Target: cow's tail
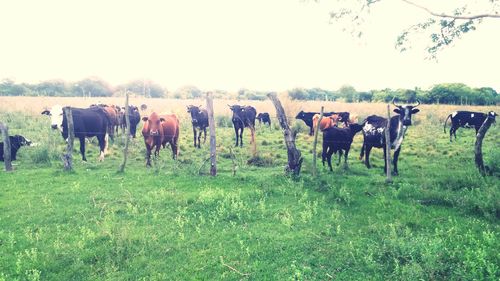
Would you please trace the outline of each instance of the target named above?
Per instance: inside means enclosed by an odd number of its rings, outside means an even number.
[[[450,119],[452,116],[452,114],[449,114],[444,123],[444,133],[446,133],[446,126],[448,119]]]

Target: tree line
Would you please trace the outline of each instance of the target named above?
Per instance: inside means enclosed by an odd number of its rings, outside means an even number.
[[[481,105],[494,105],[500,103],[500,97],[497,91],[490,87],[473,88],[461,83],[436,84],[427,91],[420,88],[410,89],[387,89],[364,91],[357,91],[353,86],[347,85],[341,87],[335,91],[318,88],[295,88],[287,92],[291,100],[317,100],[353,102],[389,102],[394,98],[400,101],[414,102],[418,99],[423,103],[434,104]],[[68,82],[61,80],[44,81],[36,84],[22,83],[16,83],[12,80],[6,78],[0,82],[0,96],[50,96],[73,97],[102,97],[123,96],[127,89],[132,95],[153,98],[197,99],[203,96],[203,91],[194,86],[184,86],[172,92],[151,80],[137,80],[112,87],[109,83],[97,78],[89,78],[74,82]],[[235,92],[220,90],[213,91],[214,98],[225,99],[250,100],[265,100],[267,92],[245,89],[241,89]]]

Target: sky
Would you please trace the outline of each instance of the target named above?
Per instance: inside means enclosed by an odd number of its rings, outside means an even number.
[[[150,79],[172,90],[191,84],[203,90],[223,90],[234,91],[243,88],[265,91],[282,91],[297,87],[335,90],[344,85],[352,85],[358,90],[390,88],[428,88],[437,83],[464,83],[473,87],[492,87],[500,92],[500,45],[500,19],[485,20],[478,29],[438,54],[438,61],[425,60],[426,54],[422,47],[425,42],[415,38],[412,50],[401,53],[394,48],[396,37],[404,29],[427,18],[426,13],[399,0],[385,0],[374,7],[362,28],[364,36],[357,38],[342,30],[343,25],[330,21],[329,13],[338,1],[276,0],[144,0],[140,1],[110,0],[18,0],[14,1],[0,0],[0,79],[8,78],[18,82],[38,83],[45,80],[58,79],[76,81],[89,77],[98,77],[114,85],[137,79]],[[429,0],[417,1],[437,10],[445,8]]]

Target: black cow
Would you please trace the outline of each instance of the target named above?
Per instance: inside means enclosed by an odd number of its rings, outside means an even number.
[[[444,131],[446,134],[446,124],[449,118],[451,121],[451,126],[449,134],[450,134],[450,142],[452,142],[452,135],[454,135],[456,141],[456,132],[459,127],[469,128],[474,127],[476,131],[477,136],[478,131],[488,116],[488,115],[494,118],[498,115],[495,112],[491,111],[486,114],[481,112],[461,111],[456,111],[450,114],[449,114],[444,124]]]
[[[17,153],[21,146],[29,146],[33,143],[31,141],[20,135],[16,135],[12,136],[9,136],[10,143],[11,147],[11,159],[12,161],[16,160],[16,157]],[[0,141],[0,161],[4,161],[4,143]]]
[[[129,105],[129,112],[128,117],[129,115],[130,129],[130,135],[134,138],[136,138],[136,132],[138,123],[141,121],[141,118],[138,107],[133,105]],[[124,106],[121,111],[123,112],[121,123],[123,128],[126,128],[126,117],[125,115],[126,109]]]
[[[206,129],[208,126],[208,114],[206,109],[202,109],[201,106],[196,106],[190,105],[188,106],[187,107],[187,112],[190,113],[192,121],[193,132],[194,136],[194,147],[200,148],[200,144],[201,134],[203,130],[204,136],[204,144],[206,141]],[[199,131],[198,133],[197,129],[198,127]],[[198,138],[198,143],[197,141]]]
[[[104,158],[104,152],[107,146],[107,130],[112,121],[104,108],[98,106],[92,107],[83,109],[81,108],[72,108],[71,107],[74,127],[74,136],[80,140],[80,150],[83,161],[87,161],[85,154],[85,138],[96,136],[98,140],[100,148],[100,154],[99,159],[101,162]],[[50,111],[46,110],[42,112],[42,114],[51,116],[51,127],[54,129],[58,129],[61,131],[63,139],[67,140],[69,135],[66,116],[64,113],[64,108],[56,104]]]
[[[335,127],[331,127],[323,131],[323,141],[322,162],[324,167],[325,159],[327,160],[330,171],[333,171],[331,161],[332,154],[339,152],[339,158],[337,164],[338,165],[340,164],[343,151],[345,152],[344,165],[346,169],[348,165],[347,163],[348,155],[355,134],[359,132],[363,129],[363,125],[353,123],[344,128]]]
[[[235,131],[236,138],[236,142],[235,146],[238,146],[238,142],[242,148],[243,143],[242,139],[242,135],[245,127],[249,127],[253,131],[255,127],[256,110],[253,106],[228,105],[233,113],[232,120]]]
[[[271,122],[269,113],[265,112],[263,113],[259,113],[256,117],[257,120],[259,120],[259,124],[263,123],[266,124],[266,123],[270,126],[271,126]]]
[[[406,130],[411,124],[411,120],[412,114],[418,113],[419,109],[415,108],[421,103],[417,100],[418,104],[414,106],[410,105],[396,105],[393,99],[393,103],[397,108],[393,111],[398,114],[392,117],[391,117],[389,125],[390,147],[395,150],[393,160],[394,169],[393,174],[398,176],[398,169],[397,164],[399,155]],[[364,152],[365,156],[365,165],[369,168],[371,168],[369,161],[370,150],[374,147],[379,148],[383,148],[384,152],[384,160],[386,151],[385,128],[387,124],[387,119],[376,115],[372,115],[367,117],[364,123],[363,132],[364,139],[360,157],[362,160]],[[384,171],[387,169],[385,165]]]
[[[316,114],[321,114],[318,112],[306,112],[302,111],[297,114],[296,119],[303,120],[305,123],[310,129],[309,134],[310,136],[314,135],[313,116]],[[350,115],[349,112],[326,112],[322,115],[326,117],[333,115],[334,114],[338,114],[340,118],[338,120],[347,124]]]

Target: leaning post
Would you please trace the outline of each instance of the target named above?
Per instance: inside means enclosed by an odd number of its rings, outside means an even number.
[[[385,135],[385,148],[386,154],[385,152],[386,170],[386,183],[392,183],[391,164],[391,158],[390,151],[391,147],[390,138],[390,117],[391,119],[390,112],[390,104],[387,104],[387,122],[386,127],[384,131]]]
[[[3,136],[4,144],[3,149],[5,169],[8,172],[13,170],[12,164],[11,161],[11,147],[10,140],[8,132],[8,126],[3,124],[4,123],[0,123],[0,127],[1,135]]]
[[[278,120],[282,129],[283,129],[285,142],[286,143],[288,158],[288,163],[285,169],[285,173],[297,176],[300,174],[301,167],[303,160],[300,150],[297,149],[295,145],[295,139],[298,132],[293,132],[290,128],[285,112],[281,103],[276,94],[277,93],[268,93],[267,96],[272,102],[276,109],[277,113]]]
[[[313,177],[316,177],[317,173],[317,168],[316,164],[317,156],[316,150],[317,146],[317,141],[319,133],[319,128],[322,118],[323,118],[324,108],[325,107],[321,106],[320,115],[316,125],[314,129],[314,133],[313,152],[313,160],[312,167],[313,165],[312,172]]]
[[[72,156],[74,137],[74,129],[72,113],[71,107],[64,107],[63,111],[66,117],[67,122],[68,132],[67,146],[66,153],[63,154],[62,157],[64,168],[65,171],[70,171],[73,169],[72,166]]]
[[[213,101],[212,92],[207,92],[206,95],[206,104],[208,116],[209,125],[210,139],[210,172],[211,176],[216,176],[217,174],[216,150],[216,137],[215,126],[213,106]]]
[[[486,175],[486,169],[484,165],[483,157],[482,152],[482,143],[485,136],[492,123],[495,121],[495,117],[488,113],[487,117],[478,131],[477,136],[476,134],[475,149],[474,148],[475,156],[475,161],[477,168],[478,168],[481,175],[484,176]]]

